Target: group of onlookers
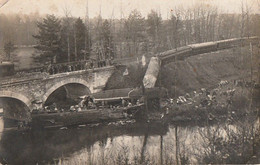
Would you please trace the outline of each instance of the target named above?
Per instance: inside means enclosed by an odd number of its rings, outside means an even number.
[[[63,64],[56,64],[54,65],[50,64],[46,69],[46,70],[50,75],[60,73],[76,71],[81,70],[91,69],[95,68],[104,67],[112,65],[112,64],[111,60],[101,60],[99,61],[94,61],[80,62],[69,64],[71,63]]]
[[[68,72],[76,71],[80,70],[87,69],[83,63],[77,63],[75,64],[63,64],[49,65],[46,70],[47,70],[48,73],[52,75],[53,74]]]

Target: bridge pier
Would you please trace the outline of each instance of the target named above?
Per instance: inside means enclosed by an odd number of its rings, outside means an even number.
[[[80,86],[86,90],[78,90],[82,93],[79,94],[88,94],[98,92],[104,88],[109,78],[115,70],[114,66],[110,66],[108,67],[98,68],[86,70],[75,71],[73,72],[61,73],[53,75],[49,75],[44,72],[27,73],[23,76],[19,75],[13,75],[15,76],[5,78],[0,80],[0,99],[3,98],[18,100],[27,106],[28,108],[25,114],[25,111],[23,115],[28,117],[22,117],[21,120],[28,120],[33,109],[41,105],[35,105],[34,102],[42,102],[43,106],[48,99],[58,88],[63,87],[66,94],[68,96],[74,95],[77,91],[73,90],[74,86],[70,84],[77,84],[77,86]],[[8,115],[10,116],[4,116],[11,118],[20,120],[20,118]],[[23,111],[22,110],[18,110],[17,114]],[[9,102],[12,105],[13,101]],[[3,100],[6,102],[6,99]]]

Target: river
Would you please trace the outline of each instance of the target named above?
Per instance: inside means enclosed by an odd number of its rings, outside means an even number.
[[[215,123],[213,125],[193,123],[185,126],[179,126],[171,124],[126,122],[117,122],[104,125],[90,125],[65,129],[57,129],[37,131],[28,131],[6,130],[1,133],[0,144],[0,159],[1,163],[16,164],[59,164],[131,164],[165,164],[198,163],[211,163],[212,157],[221,163],[221,160],[230,163],[239,163],[241,156],[240,147],[232,148],[237,145],[240,145],[240,140],[235,139],[233,135],[239,136],[241,131],[241,125],[224,123],[220,124]],[[249,129],[243,126],[242,130],[246,130],[243,135],[250,139],[251,131],[247,132]],[[243,152],[251,153],[250,145],[243,147]],[[229,152],[231,146],[232,150],[236,149],[237,153]]]
[[[3,130],[3,120],[0,116],[0,163],[17,164],[108,164],[186,164],[190,163],[195,164],[221,164],[228,163],[237,164],[246,163],[248,158],[252,155],[254,134],[259,126],[259,122],[251,118],[234,121],[226,120],[212,124],[204,123],[186,123],[180,124],[142,123],[133,122],[128,123],[120,122],[115,123],[90,125],[65,129],[50,129],[34,131],[30,130],[25,131],[19,130]],[[20,60],[19,68],[27,68],[31,66],[31,55],[35,51],[31,48],[20,48],[17,53]],[[222,95],[221,99],[226,100]]]

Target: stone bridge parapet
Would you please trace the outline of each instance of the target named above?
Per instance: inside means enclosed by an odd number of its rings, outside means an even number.
[[[83,85],[87,87],[91,93],[96,93],[104,88],[109,78],[113,73],[115,68],[112,66],[107,67],[99,68],[63,73],[51,75],[46,74],[48,73],[43,73],[33,74],[29,76],[21,77],[17,78],[15,77],[10,77],[7,79],[0,81],[0,98],[4,97],[5,98],[13,98],[21,101],[28,106],[31,111],[33,107],[32,101],[36,100],[40,101],[44,103],[52,93],[60,87],[64,86],[64,85],[73,83],[74,84],[78,84]]]

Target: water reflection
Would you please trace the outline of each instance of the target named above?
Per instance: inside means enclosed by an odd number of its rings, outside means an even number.
[[[83,149],[89,149],[94,147],[98,144],[106,145],[108,141],[113,141],[119,137],[121,137],[118,140],[123,138],[126,143],[128,137],[140,137],[146,134],[149,136],[160,135],[164,135],[168,132],[168,127],[163,125],[157,124],[148,124],[136,123],[123,126],[115,126],[115,125],[91,127],[79,128],[73,128],[66,130],[61,130],[27,131],[28,132],[11,130],[3,132],[1,137],[0,146],[0,158],[1,163],[22,164],[20,163],[30,164],[51,162],[62,157],[70,157],[74,153]]]
[[[251,129],[251,123],[245,127],[244,121],[242,127],[236,123],[229,124],[225,122],[221,124],[215,123],[212,125],[205,124],[200,126],[192,124],[185,126],[168,125],[157,123],[134,123],[126,125],[107,125],[91,127],[89,126],[82,128],[72,128],[65,130],[57,130],[31,131],[3,131],[0,143],[0,158],[1,163],[18,164],[47,164],[51,163],[74,164],[176,164],[199,163],[221,163],[225,162],[232,163],[244,163],[245,154],[252,154],[251,145],[252,147],[252,140],[250,140],[253,136],[252,131],[255,132],[254,128],[257,128],[258,123]]]

